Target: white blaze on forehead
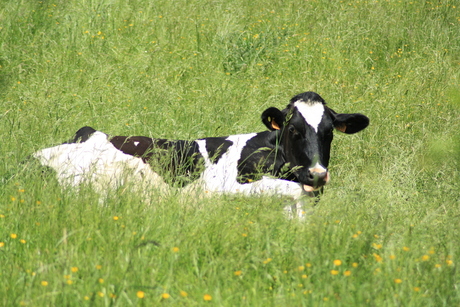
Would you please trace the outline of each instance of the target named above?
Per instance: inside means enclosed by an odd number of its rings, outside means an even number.
[[[320,123],[321,122],[324,111],[324,105],[320,102],[305,102],[301,100],[294,102],[294,105],[298,110],[305,120],[310,126],[314,128],[315,132],[318,132],[318,128]]]

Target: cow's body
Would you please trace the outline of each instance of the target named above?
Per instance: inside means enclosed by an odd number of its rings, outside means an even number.
[[[137,182],[142,183],[142,189],[157,188],[167,190],[167,183],[182,186],[189,190],[198,188],[205,192],[255,194],[276,194],[290,196],[299,201],[304,195],[314,196],[329,180],[328,166],[333,127],[345,133],[355,133],[365,128],[369,121],[363,114],[338,114],[324,105],[324,101],[317,93],[307,92],[294,97],[286,109],[281,111],[275,108],[269,108],[262,115],[262,120],[269,130],[264,132],[199,139],[192,141],[156,139],[139,136],[126,137],[122,136],[109,137],[105,134],[88,127],[81,128],[70,142],[54,147],[41,150],[33,155],[42,163],[55,169],[62,184],[76,186],[84,181],[95,182],[103,188],[104,184],[114,187],[124,184],[127,172]]]

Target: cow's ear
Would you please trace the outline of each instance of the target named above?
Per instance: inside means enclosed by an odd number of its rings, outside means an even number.
[[[349,114],[345,114],[335,113],[332,109],[334,121],[333,124],[336,130],[349,134],[353,134],[358,132],[366,128],[369,124],[369,118],[362,114],[357,113]]]
[[[266,125],[268,129],[272,130],[278,130],[282,129],[284,121],[284,114],[278,109],[274,107],[270,107],[263,112],[261,116],[262,122]]]

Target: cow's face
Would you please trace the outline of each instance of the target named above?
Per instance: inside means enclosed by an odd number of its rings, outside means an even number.
[[[349,134],[359,132],[368,126],[369,120],[366,116],[357,113],[353,114],[339,114],[326,106],[324,100],[317,94],[313,92],[306,92],[293,97],[286,109],[281,111],[273,107],[265,110],[262,116],[262,121],[271,130],[279,130],[280,136],[279,140],[280,150],[286,163],[289,167],[298,182],[302,184],[305,191],[310,192],[319,189],[329,181],[328,167],[330,155],[330,148],[333,137],[333,129]]]

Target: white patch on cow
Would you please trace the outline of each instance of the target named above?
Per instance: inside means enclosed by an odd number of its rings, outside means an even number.
[[[210,160],[206,147],[206,140],[197,140],[200,152],[204,159],[205,165],[205,169],[201,176],[201,179],[204,184],[204,189],[213,192],[239,192],[242,185],[237,182],[238,170],[238,161],[241,157],[241,153],[248,140],[254,137],[256,133],[251,134],[235,135],[227,137],[227,140],[234,142],[215,164]]]
[[[134,144],[136,146],[140,143],[137,141],[135,141]]]
[[[305,102],[301,100],[294,102],[294,105],[298,110],[305,120],[310,126],[314,128],[315,132],[318,132],[318,128],[323,116],[324,110],[324,106],[322,103],[318,102]]]
[[[141,190],[154,187],[164,190],[168,187],[158,174],[152,171],[148,164],[144,163],[142,159],[128,155],[115,148],[104,133],[97,131],[86,142],[78,143],[64,144],[41,150],[32,155],[39,160],[41,164],[52,168],[56,171],[58,180],[62,186],[71,186],[75,187],[83,183],[90,183],[99,192],[107,191],[107,188],[116,188],[127,183],[131,183]]]
[[[235,135],[227,137],[227,140],[234,142],[216,163],[212,163],[206,150],[206,140],[197,140],[200,152],[204,158],[205,164],[205,169],[201,175],[200,179],[196,184],[206,192],[229,193],[240,193],[246,195],[254,194],[275,195],[280,195],[289,196],[298,199],[305,194],[302,188],[301,184],[291,181],[263,176],[262,179],[249,183],[242,184],[237,181],[238,171],[238,161],[240,160],[242,151],[247,142],[257,134],[253,133],[251,134]],[[186,190],[192,190],[197,187],[193,185]]]

